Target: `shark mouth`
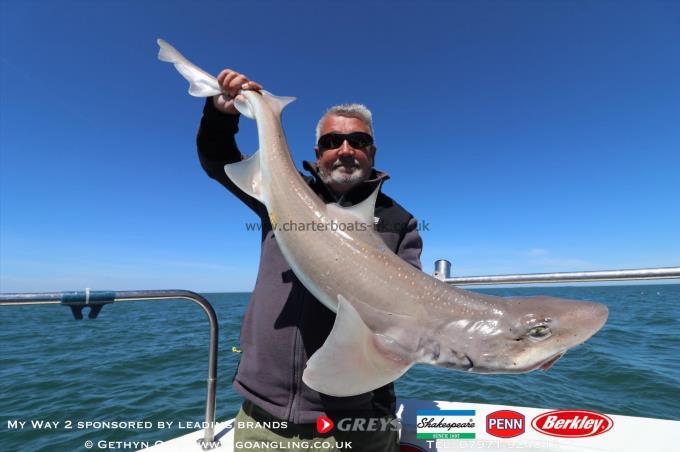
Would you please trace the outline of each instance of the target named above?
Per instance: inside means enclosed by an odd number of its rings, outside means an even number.
[[[566,352],[561,352],[556,355],[550,358],[538,367],[541,370],[546,371],[554,365]]]

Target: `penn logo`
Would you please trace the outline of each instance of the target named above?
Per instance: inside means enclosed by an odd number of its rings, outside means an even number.
[[[491,435],[502,438],[510,438],[518,436],[525,432],[525,417],[523,414],[510,410],[501,410],[488,414],[486,417],[486,431]]]
[[[591,411],[581,410],[557,410],[541,414],[532,420],[532,427],[541,433],[552,436],[572,438],[596,436],[609,431],[613,426],[613,420],[607,416],[603,414]]]
[[[332,420],[325,416],[318,416],[317,420],[316,421],[316,428],[318,432],[322,434],[326,433],[331,430],[334,426],[334,424]]]

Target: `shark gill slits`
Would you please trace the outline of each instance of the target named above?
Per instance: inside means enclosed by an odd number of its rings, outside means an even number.
[[[439,359],[440,353],[440,347],[439,343],[435,343],[433,348],[432,351],[432,360],[435,361]]]

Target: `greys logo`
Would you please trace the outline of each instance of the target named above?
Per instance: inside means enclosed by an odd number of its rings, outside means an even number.
[[[399,431],[401,428],[401,424],[400,420],[396,418],[392,419],[378,418],[344,418],[339,420],[336,424],[337,429],[341,431]]]

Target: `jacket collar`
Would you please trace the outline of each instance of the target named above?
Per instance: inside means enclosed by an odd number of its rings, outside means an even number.
[[[354,205],[364,200],[379,186],[391,177],[386,173],[372,168],[369,178],[353,187],[343,194],[337,194],[321,180],[318,168],[315,163],[305,160],[302,167],[313,175],[313,179],[311,183],[316,193],[320,194],[326,202],[336,202],[343,206]]]

